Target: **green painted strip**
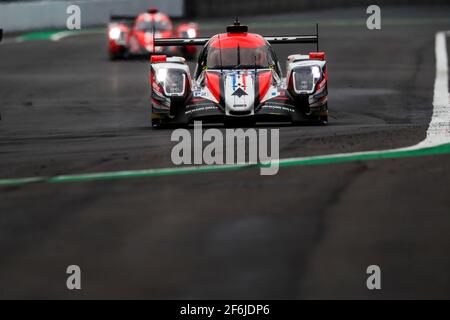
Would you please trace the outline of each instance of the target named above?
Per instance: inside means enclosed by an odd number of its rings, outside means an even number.
[[[0,186],[17,186],[34,183],[41,182],[46,182],[47,180],[46,178],[40,177],[36,177],[34,178],[29,178],[9,179],[4,179],[0,180]]]
[[[288,159],[280,161],[280,167],[296,166],[303,165],[316,165],[357,161],[363,161],[385,159],[391,159],[411,157],[427,156],[450,153],[450,144],[446,144],[428,148],[419,149],[382,151],[378,152],[367,152],[344,155],[328,156],[321,156],[308,158]]]
[[[18,37],[16,39],[17,42],[29,41],[36,40],[48,40],[54,34],[58,32],[59,31],[42,31],[38,32],[34,32],[25,34]]]
[[[155,177],[160,176],[215,172],[238,170],[252,168],[269,167],[268,163],[262,164],[250,164],[220,165],[189,167],[180,167],[157,169],[126,171],[110,172],[87,174],[65,175],[50,177],[36,177],[17,179],[8,179],[0,180],[0,186],[18,186],[36,183],[65,183],[97,181],[126,179],[135,178]],[[318,165],[356,161],[363,161],[385,159],[390,159],[410,157],[427,156],[450,153],[450,144],[421,149],[368,152],[349,154],[297,158],[280,160],[279,167],[301,166]]]
[[[61,33],[65,33],[67,37],[68,36],[88,35],[91,34],[101,34],[105,33],[105,28],[88,28],[90,29],[74,30],[75,31],[62,30],[40,31],[27,33],[16,38],[16,42],[20,42],[38,40],[50,40],[54,36]]]
[[[104,173],[58,176],[49,178],[44,182],[53,183],[81,182],[103,180],[127,179],[132,178],[153,177],[169,175],[190,174],[192,173],[203,172],[226,171],[237,170],[250,167],[257,167],[257,164],[252,165],[248,164],[242,164],[238,165],[221,165],[190,167],[179,167],[158,169],[154,169],[130,171],[123,171]],[[1,179],[0,184],[1,186]]]

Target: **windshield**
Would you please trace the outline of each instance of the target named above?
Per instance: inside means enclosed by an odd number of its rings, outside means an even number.
[[[269,68],[275,64],[273,55],[271,53],[268,46],[263,46],[256,48],[240,48],[239,46],[235,48],[226,48],[222,49],[213,47],[210,47],[207,58],[207,67],[210,69],[218,69],[222,68],[224,69],[247,68]]]
[[[141,31],[152,32],[153,30],[153,24],[154,26],[155,31],[166,31],[171,30],[171,25],[169,21],[140,21],[142,22],[138,22],[136,26],[136,30]]]

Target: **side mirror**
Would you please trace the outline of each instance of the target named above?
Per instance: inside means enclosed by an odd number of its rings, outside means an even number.
[[[3,29],[0,29],[0,43],[2,41],[3,35]]]

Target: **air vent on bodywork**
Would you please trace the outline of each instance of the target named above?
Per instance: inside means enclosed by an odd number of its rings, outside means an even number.
[[[231,110],[229,111],[230,115],[239,116],[245,116],[253,114],[251,110],[239,111],[235,110]]]

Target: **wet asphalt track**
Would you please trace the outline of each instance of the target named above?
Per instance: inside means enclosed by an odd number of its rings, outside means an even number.
[[[432,157],[356,162],[307,167],[282,168],[276,177],[261,177],[257,169],[189,175],[55,185],[41,184],[0,188],[0,298],[323,298],[450,298],[450,155]],[[0,178],[9,178],[166,167],[171,166],[170,130],[155,131],[149,128],[147,77],[148,67],[145,61],[109,62],[106,57],[104,36],[90,35],[68,38],[60,42],[40,41],[0,45]],[[321,47],[328,52],[331,122],[327,127],[303,126],[282,126],[280,132],[280,158],[391,148],[412,145],[423,139],[432,113],[433,84],[435,75],[434,36],[438,30],[450,30],[450,23],[387,25],[380,31],[369,31],[361,26],[330,26],[321,28]],[[80,293],[65,290],[65,268],[72,264],[80,265],[83,272],[83,289]],[[366,289],[366,267],[372,264],[380,265],[383,273],[381,292],[371,292]],[[261,28],[253,31],[272,34],[295,34],[297,29],[280,27],[272,30]],[[415,15],[445,16],[443,9],[413,11]],[[276,47],[281,60],[294,51],[294,46]],[[325,18],[348,13],[331,11],[316,15]],[[222,30],[206,30],[207,35]],[[301,27],[299,33],[312,30]]]

